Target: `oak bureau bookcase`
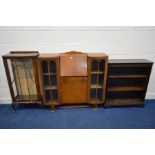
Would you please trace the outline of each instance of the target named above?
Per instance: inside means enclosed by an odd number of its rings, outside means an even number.
[[[144,106],[144,102],[149,80],[153,63],[153,62],[147,60],[139,59],[108,59],[107,55],[103,53],[87,53],[72,51],[64,53],[50,54],[40,54],[36,51],[15,51],[3,56],[3,60],[5,68],[9,86],[12,99],[13,110],[15,110],[15,106],[17,103],[24,104],[29,104],[40,103],[41,107],[48,106],[50,107],[52,111],[56,111],[56,107],[70,108],[68,107],[88,107],[92,106],[96,110],[98,106],[108,107],[127,106]]]
[[[52,111],[55,111],[55,106],[66,105],[71,106],[76,105],[80,107],[84,105],[93,105],[95,109],[100,104],[105,102],[106,84],[107,72],[108,60],[108,56],[104,54],[88,54],[80,52],[70,51],[72,52],[68,52],[59,54],[41,54],[39,57],[40,71],[40,75],[43,100],[43,105],[47,105],[51,107]]]

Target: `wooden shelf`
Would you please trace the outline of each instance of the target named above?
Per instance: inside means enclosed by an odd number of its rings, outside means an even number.
[[[110,106],[114,106],[117,105],[115,106],[119,105],[121,106],[126,105],[139,105],[144,104],[142,100],[140,99],[109,99],[107,100],[105,105]]]
[[[109,75],[109,78],[145,78],[149,76],[146,75]]]
[[[99,99],[91,99],[87,102],[90,104],[103,104],[103,101]]]
[[[102,85],[92,84],[90,86],[91,89],[102,88],[104,87]]]
[[[45,105],[52,105],[50,104],[55,105],[59,105],[59,104],[58,100],[49,100],[45,102]]]
[[[142,91],[145,89],[143,87],[129,86],[127,87],[110,87],[109,86],[108,91]]]
[[[44,73],[41,75],[56,75],[56,73]]]
[[[91,74],[103,74],[105,72],[99,71],[92,71]]]
[[[53,90],[58,89],[57,86],[45,86],[45,88],[44,86],[45,90]]]
[[[16,96],[16,98],[17,102],[19,100],[24,100],[24,101],[28,100],[32,100],[33,101],[38,100],[38,99],[37,95],[29,95],[31,96],[27,95],[20,95]]]

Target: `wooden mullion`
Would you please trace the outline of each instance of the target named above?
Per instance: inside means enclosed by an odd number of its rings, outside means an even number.
[[[98,104],[98,91],[99,79],[99,74],[97,74],[97,81],[96,85],[97,83],[96,92],[96,108]],[[98,64],[97,68],[97,72],[99,72],[99,64],[100,60],[97,60]]]
[[[9,86],[12,99],[13,102],[15,102],[15,97],[12,85],[11,83],[13,83],[11,81],[9,69],[8,65],[7,58],[3,58],[3,61],[6,73],[7,77],[6,75],[8,82],[8,84]]]
[[[50,74],[50,61],[48,61],[48,71],[49,81],[49,85],[52,86],[52,84]],[[51,101],[53,97],[52,96],[52,92],[51,91],[53,90],[50,90],[51,99]]]

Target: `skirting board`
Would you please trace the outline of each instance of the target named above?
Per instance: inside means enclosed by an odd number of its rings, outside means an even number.
[[[10,104],[11,102],[11,98],[0,98],[0,104]],[[146,95],[146,99],[155,99],[155,93],[147,93]]]

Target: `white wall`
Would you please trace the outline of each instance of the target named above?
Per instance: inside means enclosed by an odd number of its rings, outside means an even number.
[[[66,51],[75,50],[87,52],[104,52],[109,55],[109,58],[128,58],[132,59],[139,58],[143,58],[151,60],[155,63],[155,27],[124,27],[118,26],[120,27],[0,27],[0,51],[1,55],[8,53],[9,51],[20,50],[37,50],[41,53],[49,53],[62,52]],[[10,95],[8,86],[2,61],[2,57],[0,60],[0,103],[10,103]],[[149,85],[146,98],[155,98],[155,65],[153,68]]]

